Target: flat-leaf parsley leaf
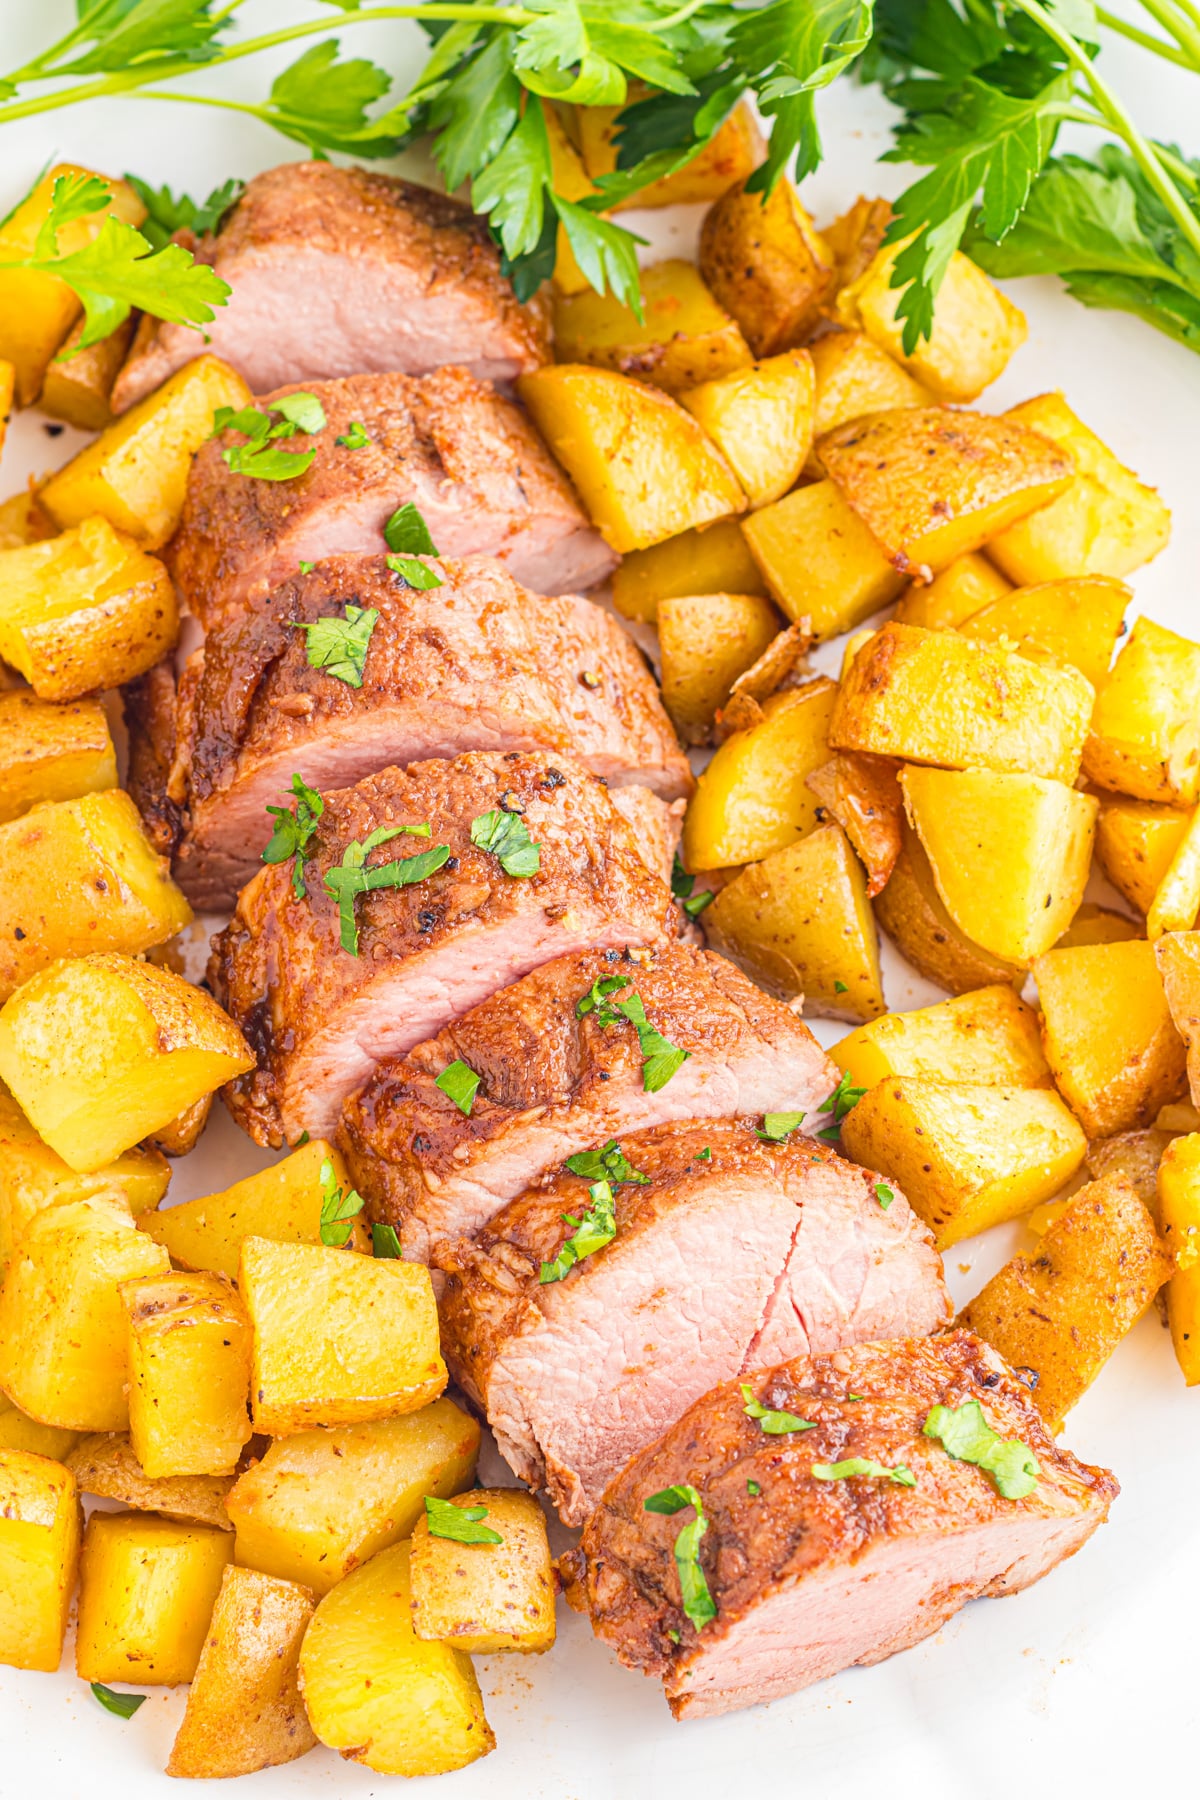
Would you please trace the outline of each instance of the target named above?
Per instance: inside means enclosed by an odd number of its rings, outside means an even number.
[[[518,814],[494,808],[473,820],[470,832],[472,843],[477,847],[496,856],[506,874],[516,878],[529,878],[537,874],[540,868],[540,847],[531,838],[524,821]]]
[[[570,1214],[561,1214],[562,1220],[573,1229],[553,1260],[541,1264],[539,1278],[541,1284],[546,1285],[563,1279],[577,1263],[613,1241],[617,1233],[612,1188],[607,1180],[600,1180],[589,1187],[592,1206],[580,1218]]]
[[[325,809],[324,797],[305,784],[300,774],[294,772],[290,789],[296,797],[295,808],[268,806],[265,811],[276,820],[272,836],[262,854],[262,860],[269,864],[278,864],[293,856],[292,888],[296,899],[304,898],[307,890],[302,869],[307,849]]]
[[[700,1562],[699,1546],[709,1527],[699,1492],[691,1484],[675,1484],[648,1497],[643,1503],[644,1510],[670,1516],[689,1506],[694,1509],[694,1519],[682,1527],[675,1540],[674,1553],[684,1613],[698,1632],[717,1617],[717,1609]]]
[[[970,1400],[955,1408],[939,1405],[931,1410],[923,1427],[924,1434],[940,1441],[951,1457],[977,1466],[987,1474],[1003,1498],[1023,1499],[1037,1487],[1040,1468],[1033,1451],[1019,1439],[1002,1439],[987,1422],[979,1402]]]
[[[486,1505],[464,1506],[429,1494],[424,1501],[428,1529],[431,1535],[469,1545],[481,1544],[498,1545],[504,1542],[503,1536],[481,1522],[489,1516]]]
[[[744,1402],[743,1411],[747,1417],[758,1422],[762,1431],[768,1435],[783,1435],[815,1429],[815,1422],[807,1421],[787,1411],[769,1409],[756,1399],[749,1384],[742,1383],[739,1388]]]
[[[327,1158],[322,1162],[319,1172],[321,1203],[319,1234],[321,1243],[329,1247],[342,1247],[352,1234],[354,1218],[363,1210],[364,1200],[353,1188],[342,1190],[332,1162]]]
[[[365,609],[346,602],[343,618],[325,617],[312,622],[292,621],[294,627],[305,632],[307,639],[307,659],[310,666],[324,670],[331,676],[355,688],[361,688],[365,663],[371,637],[380,614],[376,608]]]

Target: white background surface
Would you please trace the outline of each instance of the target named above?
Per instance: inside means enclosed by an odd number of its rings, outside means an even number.
[[[1110,1523],[1084,1552],[1026,1595],[969,1606],[937,1638],[875,1669],[853,1671],[783,1702],[720,1720],[674,1724],[655,1684],[622,1669],[563,1605],[558,1647],[544,1658],[482,1658],[479,1672],[499,1748],[485,1761],[435,1782],[446,1800],[710,1800],[774,1789],[821,1799],[852,1794],[1033,1800],[1056,1789],[1107,1796],[1173,1781],[1188,1768],[1186,1724],[1197,1714],[1196,1610],[1200,1604],[1200,1396],[1185,1392],[1164,1331],[1153,1313],[1127,1340],[1070,1421],[1064,1439],[1078,1455],[1113,1467],[1124,1486]],[[1200,359],[1132,319],[1080,309],[1049,280],[1009,284],[1030,319],[1029,341],[981,404],[991,411],[1058,386],[1091,426],[1164,495],[1174,512],[1174,542],[1160,560],[1134,578],[1137,607],[1176,629],[1200,637],[1197,591]],[[130,1723],[106,1715],[72,1674],[70,1644],[58,1677],[0,1669],[0,1796],[151,1800],[181,1790],[161,1774],[186,1692],[157,1689]],[[0,129],[0,216],[53,156],[203,194],[230,175],[243,177],[301,152],[254,121],[231,114],[132,99],[94,103]],[[803,194],[820,224],[864,192],[897,193],[913,172],[874,164],[887,142],[886,106],[846,81],[822,101],[828,157]],[[1197,84],[1134,50],[1107,54],[1105,64],[1146,130],[1197,151]],[[400,1786],[321,1750],[233,1789],[266,1800],[359,1800]],[[172,1200],[212,1191],[272,1159],[245,1141],[222,1112],[193,1157],[175,1166]],[[69,0],[0,0],[0,62],[7,69],[68,27]],[[50,439],[36,414],[14,420],[0,478],[0,498],[70,454],[76,434]],[[1014,1226],[954,1248],[947,1271],[957,1299],[968,1298],[1026,1237]],[[398,69],[417,66],[420,39],[412,26],[343,29],[344,47]],[[297,49],[190,79],[193,89],[257,99]],[[701,210],[629,218],[653,231],[657,252],[690,253]],[[889,1006],[898,1010],[938,996],[893,960],[886,964]],[[243,17],[248,34],[303,15],[294,0],[252,0]],[[198,1795],[232,1791],[216,1782],[190,1784]],[[836,647],[827,647],[820,661],[836,671]],[[826,1043],[842,1030],[817,1025]]]

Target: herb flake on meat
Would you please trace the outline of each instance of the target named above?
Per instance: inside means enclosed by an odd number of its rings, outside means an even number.
[[[476,1092],[480,1084],[480,1076],[463,1060],[457,1059],[444,1069],[435,1080],[435,1086],[444,1093],[465,1116],[470,1116]]]
[[[1001,1496],[1010,1499],[1023,1499],[1037,1488],[1040,1469],[1033,1451],[1019,1439],[1002,1439],[987,1422],[979,1402],[972,1399],[955,1408],[939,1405],[932,1409],[923,1426],[923,1434],[939,1441],[952,1458],[973,1464],[986,1473]]]
[[[307,633],[307,661],[311,667],[324,670],[331,676],[356,689],[362,686],[365,662],[372,634],[380,614],[376,608],[365,609],[346,602],[344,618],[327,617],[310,622],[293,621],[294,627]]]
[[[569,1172],[589,1180],[607,1180],[614,1186],[623,1183],[646,1185],[650,1184],[650,1177],[635,1169],[626,1157],[616,1139],[611,1139],[599,1150],[589,1150],[576,1153],[566,1159],[564,1166]]]
[[[691,1484],[675,1484],[648,1497],[643,1503],[644,1510],[670,1516],[689,1506],[694,1509],[694,1518],[682,1527],[675,1540],[674,1555],[679,1580],[684,1613],[698,1632],[717,1617],[717,1609],[700,1562],[699,1550],[701,1541],[708,1531],[708,1522],[699,1492]]]
[[[296,797],[295,808],[268,806],[265,811],[275,820],[272,836],[262,854],[262,861],[268,864],[278,864],[293,856],[295,860],[292,875],[292,890],[297,899],[305,898],[307,891],[303,870],[305,854],[325,809],[324,797],[305,784],[299,773],[293,773],[291,791]]]
[[[471,841],[478,848],[495,855],[505,873],[514,878],[526,879],[538,874],[540,867],[540,848],[531,838],[524,821],[518,814],[500,809],[493,809],[475,818],[470,829]]]
[[[805,1420],[787,1411],[766,1408],[754,1396],[750,1384],[742,1383],[739,1388],[744,1402],[743,1412],[750,1419],[759,1423],[763,1434],[777,1436],[815,1429],[815,1422]]]
[[[871,1459],[853,1458],[833,1464],[813,1463],[810,1472],[817,1480],[828,1481],[860,1477],[891,1481],[904,1487],[916,1487],[916,1478],[904,1464],[889,1468]]]
[[[442,845],[408,858],[368,868],[364,860],[371,850],[402,834],[429,837],[432,827],[426,822],[421,824],[378,828],[361,843],[354,841],[344,851],[341,863],[329,868],[323,884],[338,902],[341,948],[351,955],[358,956],[358,933],[354,908],[358,895],[386,888],[396,888],[420,882],[438,870],[450,859],[450,846]]]
[[[580,1218],[570,1214],[561,1215],[564,1222],[573,1230],[552,1261],[541,1263],[539,1274],[539,1284],[546,1285],[562,1280],[577,1263],[611,1243],[617,1234],[612,1187],[607,1180],[599,1180],[588,1189],[593,1204]]]

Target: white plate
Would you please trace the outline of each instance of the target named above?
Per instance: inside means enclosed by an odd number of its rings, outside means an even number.
[[[563,1606],[558,1647],[543,1659],[483,1658],[479,1670],[499,1748],[484,1762],[436,1782],[439,1795],[497,1800],[708,1800],[765,1791],[772,1782],[818,1799],[855,1793],[927,1800],[968,1790],[981,1800],[1042,1796],[1065,1784],[1109,1796],[1153,1773],[1171,1779],[1161,1753],[1194,1713],[1200,1451],[1197,1400],[1185,1392],[1165,1333],[1153,1315],[1132,1334],[1071,1419],[1065,1439],[1078,1454],[1113,1467],[1124,1486],[1110,1523],[1081,1555],[1022,1596],[969,1606],[933,1640],[872,1670],[853,1671],[773,1706],[710,1722],[673,1723],[657,1685],[626,1671]],[[1200,360],[1130,318],[1080,309],[1049,280],[1011,284],[1030,321],[1030,339],[984,402],[990,410],[1060,385],[1084,418],[1173,506],[1176,533],[1170,551],[1135,578],[1138,604],[1162,623],[1198,636]],[[182,1791],[161,1773],[186,1693],[156,1689],[131,1723],[107,1716],[72,1674],[70,1644],[57,1677],[0,1669],[0,1793],[66,1800],[146,1800]],[[54,155],[203,194],[230,175],[246,176],[291,155],[287,141],[237,115],[125,99],[23,121],[0,130],[0,214]],[[822,102],[828,155],[804,195],[820,222],[864,192],[898,192],[912,172],[874,164],[887,142],[885,106],[846,81]],[[1194,100],[1184,79],[1134,51],[1105,59],[1145,128],[1195,149]],[[256,1775],[244,1791],[263,1800],[374,1796],[395,1785],[320,1749],[295,1764]],[[194,1155],[175,1166],[173,1200],[212,1191],[268,1162],[221,1114]],[[47,437],[42,419],[27,413],[14,421],[0,479],[0,494],[66,459],[78,434]],[[0,62],[13,66],[68,24],[69,5],[0,0]],[[1016,1226],[954,1248],[947,1272],[957,1300],[970,1296],[1022,1238]],[[410,25],[341,28],[344,45],[397,68],[418,66],[420,38]],[[264,93],[269,65],[260,59],[190,80],[195,89],[251,99]],[[630,219],[651,234],[656,252],[690,253],[701,209]],[[937,996],[893,959],[886,966],[889,1005],[898,1010]],[[246,29],[269,29],[298,15],[295,4],[251,0]],[[193,1784],[192,1793],[230,1793],[228,1784]],[[828,1043],[841,1029],[818,1026]],[[834,646],[821,659],[837,669]]]

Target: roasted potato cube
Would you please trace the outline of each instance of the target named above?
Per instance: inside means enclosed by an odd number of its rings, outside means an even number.
[[[783,496],[797,481],[813,443],[814,381],[812,360],[807,350],[794,349],[684,390],[679,396],[682,404],[693,414],[724,455],[754,507],[761,507]]]
[[[1167,933],[1189,932],[1200,914],[1200,807],[1193,812],[1183,837],[1157,889],[1146,918],[1146,934],[1152,943]]]
[[[470,1657],[447,1644],[418,1640],[412,1629],[408,1543],[398,1543],[351,1573],[320,1601],[300,1651],[300,1685],[309,1719],[320,1741],[378,1773],[414,1776],[437,1774],[465,1766],[495,1747]]]
[[[64,701],[130,680],[163,659],[178,636],[179,614],[173,585],[163,563],[141,551],[133,539],[115,530],[104,517],[96,516],[52,539],[0,553],[0,656],[22,674],[42,699]]]
[[[83,309],[76,293],[57,277],[37,270],[0,267],[0,354],[15,365],[18,404],[30,406],[39,395],[48,366]],[[57,180],[92,176],[94,172],[71,163],[59,163],[46,172],[0,227],[0,264],[32,255],[39,232],[48,217]],[[110,198],[106,208],[72,220],[57,232],[57,251],[62,256],[84,250],[98,236],[107,212],[135,227],[145,218],[145,207],[127,183],[102,176],[109,188]]]
[[[555,299],[554,332],[556,353],[560,361],[609,368],[674,393],[751,364],[751,353],[736,323],[711,295],[693,264],[678,258],[650,265],[641,272],[642,319],[613,294],[600,294],[591,288]]]
[[[612,208],[652,208],[708,202],[725,193],[732,183],[744,181],[763,159],[764,145],[752,112],[744,101],[734,108],[709,143],[682,168],[640,190],[636,195]],[[623,107],[649,96],[650,89],[634,83],[623,106],[583,105],[575,109],[573,122],[584,166],[592,181],[615,170]]]
[[[886,199],[860,196],[850,207],[823,230],[822,237],[835,261],[837,288],[845,289],[866,271],[878,252],[892,218],[892,206]]]
[[[171,1776],[204,1779],[232,1777],[293,1761],[318,1743],[307,1719],[298,1685],[299,1648],[314,1609],[312,1594],[296,1584],[230,1565],[226,1566],[187,1701],[186,1709],[165,1770]]]
[[[1173,1264],[1166,1294],[1167,1314],[1176,1358],[1188,1386],[1200,1384],[1200,1136],[1194,1133],[1174,1139],[1164,1150],[1158,1173],[1158,1219],[1163,1245]]]
[[[903,800],[897,777],[897,766],[889,759],[865,756],[852,752],[840,752],[807,776],[807,784],[818,800],[822,819],[827,816],[843,827],[868,875],[868,896],[873,898],[885,887],[899,856],[902,842]]]
[[[905,1076],[880,1081],[847,1115],[842,1126],[842,1147],[855,1161],[898,1181],[915,1212],[932,1228],[939,1250],[1017,1216],[1058,1193],[1083,1162],[1087,1142],[1079,1125],[1056,1092],[1043,1088],[948,1083]]]
[[[1185,835],[1192,815],[1188,812],[1119,797],[1101,799],[1096,846],[1097,861],[1110,882],[1140,913],[1147,913]]]
[[[807,774],[828,760],[827,730],[837,689],[827,678],[819,677],[802,687],[774,695],[763,702],[763,723],[725,739],[699,779],[684,821],[682,848],[684,863],[691,872],[730,867],[756,860],[810,832],[817,823],[817,800],[805,783]]]
[[[1088,880],[1098,807],[1096,799],[1060,782],[981,769],[951,770],[908,766],[899,775],[908,815],[925,848],[939,893],[953,919],[968,938],[1007,961],[1023,966],[1052,948],[1076,914]]]
[[[99,1169],[174,1117],[196,1099],[253,1067],[255,1061],[239,1030],[209,995],[170,971],[111,951],[62,961],[33,976],[0,1010],[0,1075],[40,1135],[72,1168],[85,1172]]]
[[[168,1156],[179,1157],[190,1154],[207,1126],[211,1112],[213,1096],[209,1093],[184,1109],[165,1125],[156,1129],[151,1135],[151,1142]]]
[[[1156,962],[1172,1020],[1186,1047],[1189,1085],[1193,1103],[1200,1103],[1200,931],[1184,930],[1164,935],[1155,946]],[[1188,1125],[1188,1131],[1198,1128]]]
[[[1085,1165],[1088,1175],[1096,1181],[1110,1174],[1126,1177],[1157,1224],[1157,1183],[1159,1165],[1173,1133],[1156,1125],[1152,1127],[1098,1139],[1089,1144]]]
[[[313,1139],[276,1164],[244,1178],[223,1192],[145,1214],[139,1221],[141,1228],[169,1251],[173,1263],[185,1269],[210,1271],[237,1280],[242,1243],[246,1237],[270,1238],[274,1242],[319,1245],[322,1199],[320,1169],[327,1160],[332,1166],[336,1182],[346,1192],[352,1185],[339,1152],[324,1139]],[[344,1248],[369,1253],[372,1238],[359,1217],[354,1219]]]
[[[225,1567],[232,1559],[233,1541],[229,1534],[212,1527],[130,1512],[92,1514],[84,1535],[75,1655],[77,1675],[86,1681],[165,1685],[190,1681],[195,1674]]]
[[[750,515],[741,528],[770,593],[792,621],[809,620],[817,638],[825,639],[847,630],[896,597],[904,585],[904,578],[832,481],[819,481],[797,489],[780,500]]]
[[[251,1352],[250,1322],[231,1282],[219,1275],[201,1273],[144,1277],[123,1284],[119,1293],[128,1319],[129,1409],[131,1447],[148,1477],[232,1473],[251,1433],[248,1412]]]
[[[1200,687],[1200,645],[1142,617],[1137,620],[1108,677],[1097,696],[1091,731],[1084,752],[1084,771],[1097,785],[1140,799],[1190,807],[1200,798],[1200,712],[1194,700]]]
[[[1185,1135],[1195,1132],[1200,1132],[1200,1110],[1191,1100],[1179,1100],[1168,1104],[1161,1108],[1156,1120],[1156,1128],[1171,1135]]]
[[[891,1013],[858,1028],[829,1049],[829,1055],[855,1086],[870,1089],[890,1076],[910,1076],[924,1080],[1008,1087],[1050,1087],[1052,1078],[1041,1047],[1036,1014],[1008,985],[991,985],[909,1013]]]
[[[756,358],[770,356],[803,343],[819,323],[824,303],[833,289],[831,258],[789,179],[780,179],[769,196],[747,189],[744,182],[726,187],[706,216],[701,233],[699,255],[701,273],[719,301],[738,322]]]
[[[471,1485],[480,1439],[479,1424],[447,1398],[405,1415],[327,1430],[305,1431],[273,1442],[261,1459],[239,1477],[227,1499],[227,1512],[237,1534],[236,1561],[275,1576],[302,1583],[319,1596],[376,1553],[410,1535],[429,1494],[446,1498]]]
[[[1070,926],[1057,941],[1056,948],[1122,941],[1140,937],[1142,932],[1138,924],[1124,915],[1089,902],[1084,902],[1077,910]]]
[[[1083,575],[1125,576],[1158,554],[1170,536],[1170,513],[1155,491],[1139,481],[1073,413],[1060,393],[1049,393],[1013,407],[1006,416],[1062,446],[1075,458],[1077,481],[1053,505],[1015,524],[991,541],[988,554],[1015,584],[1027,585]]]
[[[192,459],[202,443],[212,434],[214,410],[224,405],[239,409],[253,402],[242,376],[212,355],[203,355],[184,365],[159,388],[121,415],[40,490],[39,503],[64,530],[98,514],[146,550],[158,549],[173,534],[181,513]]]
[[[934,407],[896,409],[842,425],[816,443],[817,461],[898,569],[911,574],[936,573],[964,554],[979,549],[1007,525],[1055,499],[1075,479],[1071,456],[1029,430],[1001,418]]]
[[[893,616],[894,621],[935,630],[954,630],[991,603],[1012,592],[1011,585],[979,552],[970,552],[951,561],[930,583],[913,582],[906,590]]]
[[[746,499],[731,469],[691,415],[667,394],[607,369],[565,363],[545,367],[519,379],[519,394],[577,489],[587,511],[610,547],[621,553],[640,550],[682,532],[745,510]]]
[[[440,1354],[437,1312],[428,1268],[413,1262],[345,1255],[324,1245],[280,1244],[252,1236],[242,1242],[239,1286],[254,1329],[251,1400],[255,1429],[277,1437],[313,1426],[336,1426],[412,1412],[439,1396],[447,1384],[447,1371]]]
[[[1081,1188],[1043,1237],[1036,1258],[1016,1257],[996,1274],[963,1311],[959,1322],[991,1344],[1011,1365],[1037,1373],[1031,1396],[1053,1431],[1059,1430],[1065,1414],[1078,1402],[1116,1347],[1150,1305],[1171,1270],[1148,1213],[1129,1182],[1121,1176],[1109,1176]]]
[[[168,1273],[167,1253],[136,1230],[129,1212],[118,1198],[98,1195],[90,1199],[58,1204],[33,1215],[17,1246],[0,1291],[0,1387],[18,1407],[42,1423],[80,1431],[119,1431],[129,1425],[128,1366],[125,1318],[118,1291],[121,1282],[143,1275]]]
[[[82,1515],[74,1477],[62,1465],[45,1457],[16,1449],[0,1449],[0,1663],[52,1673],[58,1669],[79,1560]]]
[[[1094,691],[1075,670],[1035,664],[1017,654],[970,642],[960,635],[889,622],[865,645],[844,673],[830,727],[830,741],[835,747],[897,757],[914,763],[1036,776],[1070,785],[1078,774]]]
[[[449,1642],[463,1652],[489,1654],[505,1651],[539,1653],[551,1647],[555,1638],[555,1587],[545,1518],[534,1496],[518,1488],[474,1489],[451,1502],[464,1509],[484,1508],[486,1527],[502,1539],[501,1543],[466,1543],[434,1533],[427,1516],[419,1517],[411,1541],[410,1569],[413,1631],[418,1639]]]
[[[107,792],[37,805],[20,818],[0,826],[0,1001],[6,1000],[25,980],[60,959],[100,949],[137,953],[167,941],[192,920],[191,908],[171,878],[170,865],[147,841],[136,806],[125,791],[114,788]]]
[[[225,1500],[234,1483],[234,1476],[200,1476],[148,1477],[135,1456],[128,1433],[86,1435],[63,1459],[75,1476],[82,1493],[121,1502],[125,1507],[156,1513],[182,1522],[212,1525],[230,1533],[234,1529],[225,1509]]]
[[[915,832],[905,822],[900,854],[887,885],[874,901],[877,921],[911,965],[923,976],[958,995],[990,984],[1007,982],[1022,986],[1026,973],[970,941],[951,918],[937,890],[927,856]]]
[[[61,705],[41,700],[30,692],[22,690],[0,695],[0,825],[17,818],[39,803],[67,800],[112,789],[117,785],[116,754],[104,711],[98,701],[80,700]]]
[[[1077,668],[1098,692],[1107,677],[1117,641],[1124,628],[1123,614],[1131,595],[1124,583],[1102,577],[1085,577],[1015,590],[978,610],[958,626],[966,636],[978,641],[1003,644],[1028,656],[1044,655],[1056,663]]]
[[[778,632],[755,663],[736,678],[727,701],[718,711],[715,735],[718,742],[723,742],[736,731],[748,729],[763,723],[765,702],[774,695],[806,685],[816,677],[807,656],[814,640],[804,625],[792,624]]]
[[[17,1450],[63,1462],[78,1440],[79,1434],[73,1431],[43,1424],[29,1417],[0,1394],[0,1450]]]
[[[843,424],[872,412],[928,406],[933,396],[861,331],[837,330],[816,339],[810,347],[815,377],[815,436],[820,438]]]
[[[1042,1016],[1043,1046],[1056,1083],[1090,1138],[1106,1137],[1153,1123],[1161,1106],[1179,1095],[1185,1084],[1185,1047],[1170,1012],[1152,946],[1143,939],[1050,950],[1032,965]]]
[[[613,602],[625,617],[650,623],[656,621],[658,605],[663,599],[710,593],[735,593],[765,597],[768,591],[737,521],[729,518],[701,530],[689,530],[642,551],[624,556],[612,579]]]
[[[0,454],[2,454],[14,402],[16,371],[13,364],[0,358]]]
[[[756,663],[780,631],[779,615],[769,601],[753,595],[718,593],[660,600],[658,611],[662,696],[664,705],[684,744],[704,744],[710,742],[716,713],[728,699],[735,679]]]
[[[0,504],[0,550],[21,547],[55,535],[55,527],[42,510],[32,488],[16,494]]]
[[[788,1000],[803,996],[807,1009],[831,1017],[857,1020],[874,1018],[884,1011],[876,933],[863,871],[839,825],[829,824],[746,868],[722,889],[704,913],[705,931],[713,947],[725,953],[767,990]]]
[[[78,322],[68,337],[59,356],[48,367],[38,403],[41,412],[84,430],[99,432],[112,422],[111,396],[116,379],[129,350],[134,331],[134,320],[132,316],[108,336],[80,351],[77,346],[83,330],[83,321]]]

